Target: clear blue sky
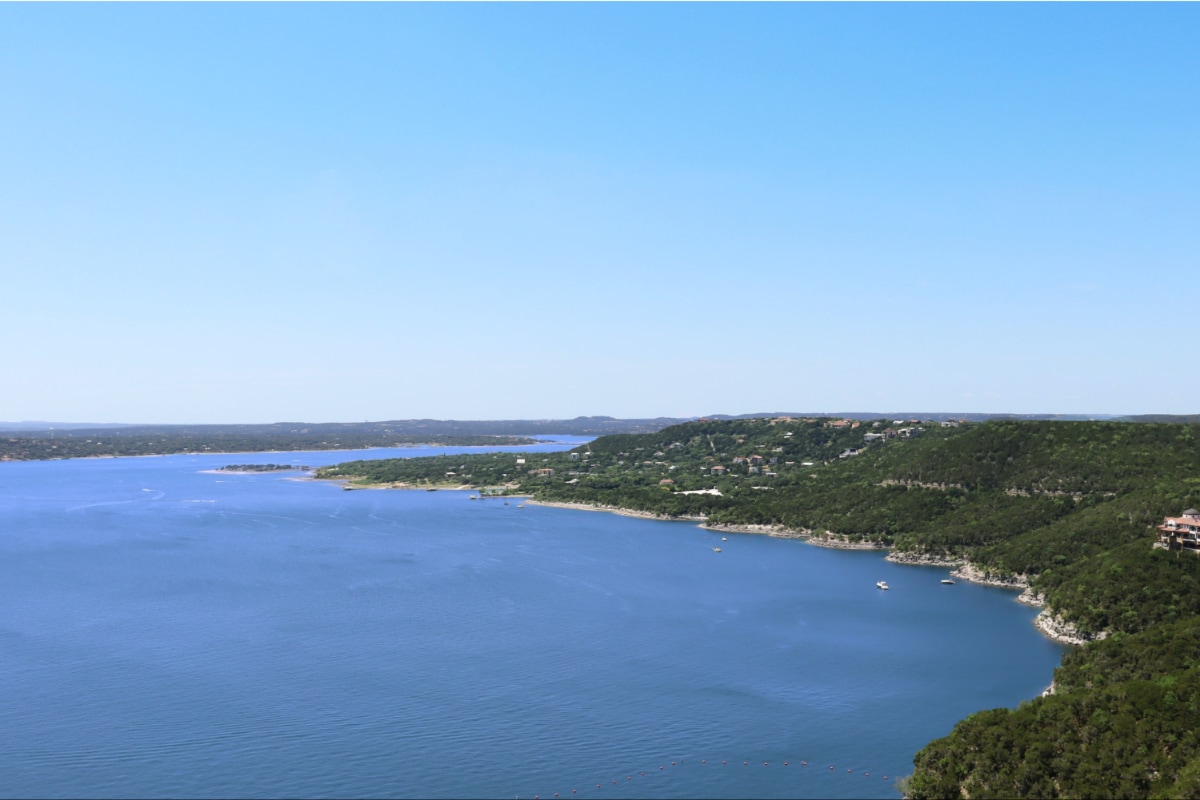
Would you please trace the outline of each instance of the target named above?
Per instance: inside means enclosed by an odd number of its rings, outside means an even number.
[[[1198,4],[602,4],[265,4],[0,4],[0,420],[167,422],[345,421],[398,418],[527,418],[842,410],[1097,413],[1200,413],[1197,308],[1200,273],[1200,12]]]

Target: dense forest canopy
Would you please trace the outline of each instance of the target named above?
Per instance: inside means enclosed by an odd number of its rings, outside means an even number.
[[[1106,636],[1068,655],[1056,676],[1057,692],[1019,707],[979,712],[918,754],[908,790],[910,797],[1195,796],[1200,790],[1200,743],[1192,729],[1200,711],[1200,556],[1155,549],[1157,523],[1200,501],[1200,427],[1194,424],[1001,420],[972,424],[910,419],[757,418],[693,421],[648,434],[606,436],[568,452],[521,455],[510,453],[354,462],[320,470],[319,476],[369,484],[427,486],[467,484],[544,499],[633,509],[674,517],[702,518],[709,524],[768,525],[886,545],[906,553],[967,560],[994,576],[1018,576],[1045,598],[1048,608],[1086,636]]]

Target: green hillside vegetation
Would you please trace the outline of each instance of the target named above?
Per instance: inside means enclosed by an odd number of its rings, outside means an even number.
[[[853,424],[833,419],[786,420],[742,419],[691,422],[648,434],[606,436],[566,453],[518,455],[512,453],[356,462],[323,469],[317,475],[367,484],[426,486],[466,484],[543,499],[640,510],[670,517],[704,518],[708,524],[763,525],[882,544],[910,554],[966,559],[996,577],[1020,577],[1044,597],[1048,608],[1085,635],[1112,634],[1069,653],[1056,674],[1057,693],[1020,706],[977,713],[919,753],[907,790],[911,797],[1193,797],[1200,794],[1200,743],[1192,729],[1200,711],[1200,556],[1152,549],[1161,518],[1200,504],[1200,429],[1197,425],[1107,422],[999,421],[955,426],[890,420]],[[684,493],[715,488],[721,495]]]

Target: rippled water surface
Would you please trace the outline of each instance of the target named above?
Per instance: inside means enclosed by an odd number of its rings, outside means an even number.
[[[331,463],[361,454],[295,453],[0,464],[0,668],[5,724],[0,727],[0,792],[5,796],[191,796],[646,797],[897,797],[890,780],[911,771],[912,753],[975,709],[1015,705],[1043,690],[1063,652],[1032,629],[1032,611],[1013,603],[1014,593],[968,585],[942,586],[943,571],[890,565],[877,553],[827,551],[795,541],[707,532],[694,526],[469,498],[467,492],[357,491],[297,479],[297,473],[240,475],[205,472],[229,462]]]

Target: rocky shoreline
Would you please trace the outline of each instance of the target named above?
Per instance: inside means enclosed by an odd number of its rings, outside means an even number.
[[[963,559],[947,556],[936,556],[924,553],[915,553],[893,551],[884,559],[892,563],[907,565],[956,568],[966,563]]]
[[[698,526],[704,529],[716,532],[729,533],[745,533],[770,536],[778,538],[803,539],[810,539],[811,531],[804,529],[791,529],[781,525],[732,524],[722,523],[710,524],[706,522]]]
[[[1030,607],[1045,609],[1045,597],[1030,588],[1027,575],[999,575],[958,557],[920,553],[891,551],[885,560],[902,565],[950,568],[955,579],[992,587],[1020,591],[1016,601]],[[867,541],[855,542],[829,534],[815,537],[811,531],[788,529],[778,525],[755,525],[705,524],[700,526],[709,530],[751,533],[802,539],[813,545],[838,549],[873,550],[888,549],[884,544]],[[1074,625],[1047,610],[1043,610],[1034,620],[1035,627],[1048,638],[1060,644],[1079,646],[1107,637],[1105,633],[1090,637],[1081,634]]]
[[[1045,609],[1035,618],[1034,623],[1039,630],[1049,638],[1060,643],[1081,646],[1093,641],[1099,641],[1107,638],[1108,634],[1105,630],[1093,636],[1084,635],[1071,623]]]
[[[999,575],[978,567],[968,562],[960,562],[960,566],[951,573],[956,578],[979,584],[1001,588],[1027,591],[1029,587],[1026,575]]]
[[[822,536],[809,536],[807,542],[812,545],[834,549],[855,550],[887,550],[888,546],[868,540],[853,541],[843,537],[838,537],[828,532]]]
[[[957,579],[982,585],[1021,591],[1016,601],[1031,607],[1044,609],[1034,620],[1035,627],[1044,635],[1057,643],[1078,646],[1107,637],[1106,631],[1091,637],[1081,634],[1074,625],[1045,609],[1045,597],[1032,591],[1025,575],[1008,576],[996,574],[962,559],[950,556],[891,551],[885,560],[902,565],[952,568],[951,575]],[[807,529],[793,529],[780,525],[708,523],[705,516],[672,516],[617,507],[591,504],[527,499],[524,504],[574,510],[611,513],[641,519],[698,522],[700,527],[709,531],[727,533],[743,533],[802,540],[814,546],[848,550],[888,550],[890,546],[868,540],[853,541],[828,532],[820,536]],[[415,488],[401,484],[356,486],[342,484],[344,489]],[[436,487],[449,490],[475,488],[469,485]]]

